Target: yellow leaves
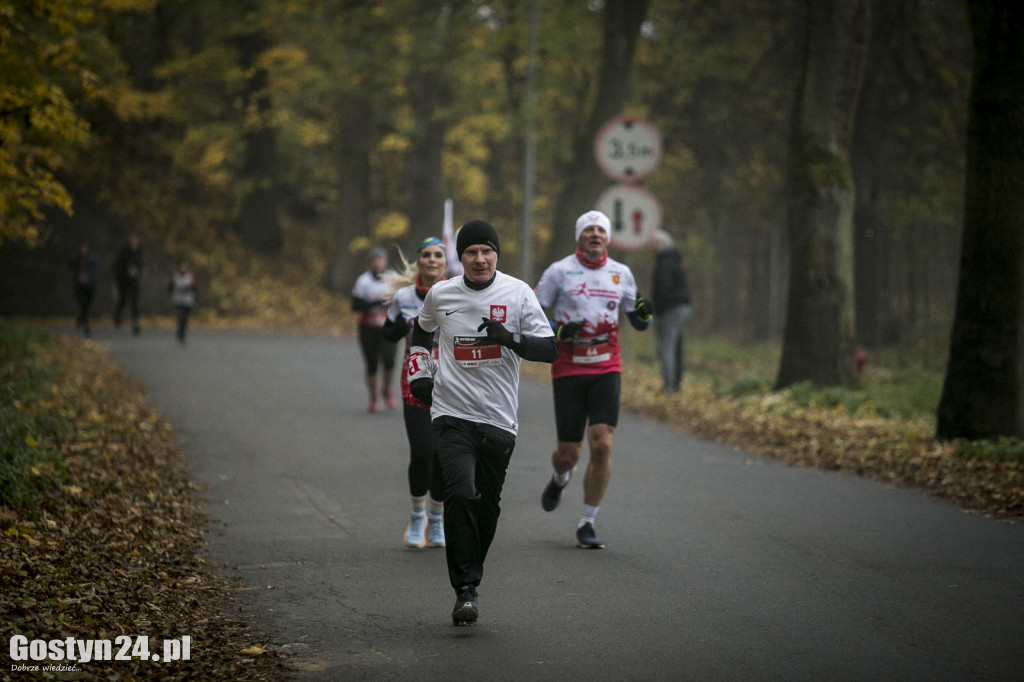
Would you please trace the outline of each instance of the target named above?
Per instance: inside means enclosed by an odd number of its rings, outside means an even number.
[[[288,71],[302,67],[308,63],[308,54],[306,50],[296,45],[284,44],[278,44],[261,53],[255,63],[253,67],[265,69],[272,72],[279,71]],[[283,82],[281,86],[287,86]]]
[[[125,11],[132,10],[142,12],[151,12],[161,0],[102,0],[102,7],[115,11]]]
[[[289,133],[297,139],[300,146],[306,148],[329,143],[332,134],[326,126],[316,121],[309,119],[294,119],[287,110],[275,113],[273,123],[287,129]]]
[[[260,655],[264,653],[268,645],[256,643],[238,652],[245,655],[251,655],[256,656]]]
[[[405,152],[410,148],[411,144],[409,138],[405,135],[395,133],[391,133],[382,138],[378,145],[378,149],[383,152]]]
[[[123,83],[116,83],[97,88],[97,97],[109,105],[119,118],[125,120],[153,119],[163,117],[172,117],[175,112],[174,99],[176,94],[171,88],[155,92],[147,92],[135,89]]]
[[[382,216],[374,228],[372,233],[375,238],[380,241],[399,239],[407,233],[409,228],[409,219],[405,214],[397,212],[389,212]]]

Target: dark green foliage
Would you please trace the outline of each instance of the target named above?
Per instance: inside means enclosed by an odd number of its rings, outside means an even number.
[[[55,371],[34,366],[28,361],[32,353],[31,348],[47,337],[42,331],[26,326],[0,321],[0,505],[27,511],[31,515],[38,511],[38,496],[58,483],[65,474],[61,454],[52,447],[67,435],[68,423],[56,414],[39,408],[54,377]]]
[[[955,441],[955,451],[957,456],[967,459],[974,459],[992,461],[1017,462],[1024,462],[1024,440],[1015,438],[999,437],[1000,438],[972,441],[960,439]]]

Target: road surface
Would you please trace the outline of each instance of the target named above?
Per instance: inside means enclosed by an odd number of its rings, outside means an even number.
[[[174,424],[216,521],[208,533],[210,558],[244,580],[247,609],[293,659],[304,680],[1024,680],[1024,526],[971,515],[920,494],[847,475],[798,469],[685,436],[665,426],[624,414],[616,436],[613,478],[596,524],[608,547],[602,551],[576,549],[573,534],[583,496],[578,475],[553,514],[542,511],[538,499],[548,478],[554,430],[549,387],[525,381],[521,387],[520,433],[505,487],[502,517],[480,589],[480,621],[476,626],[454,627],[443,550],[404,550],[401,541],[409,506],[406,482],[407,448],[400,410],[367,414],[360,356],[353,340],[237,332],[193,332],[184,347],[168,331],[148,330],[137,338],[124,331],[98,330],[94,337],[109,344],[112,358],[147,387],[152,404]]]

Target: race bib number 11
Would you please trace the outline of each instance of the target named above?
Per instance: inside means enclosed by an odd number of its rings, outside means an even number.
[[[454,341],[454,358],[459,365],[465,368],[470,368],[500,364],[502,346],[488,340],[486,336],[455,336]]]

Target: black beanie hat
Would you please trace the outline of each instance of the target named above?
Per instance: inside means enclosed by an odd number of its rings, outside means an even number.
[[[487,245],[500,255],[500,245],[498,236],[493,226],[483,220],[474,220],[466,223],[460,228],[457,235],[456,248],[457,255],[460,260],[465,249],[474,245]]]

